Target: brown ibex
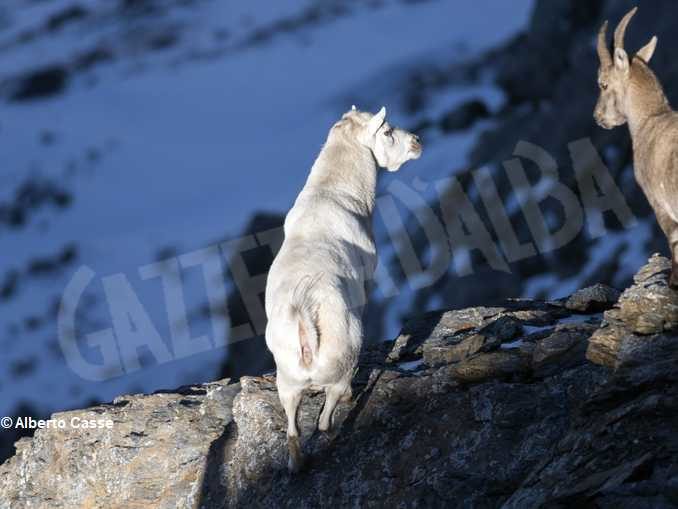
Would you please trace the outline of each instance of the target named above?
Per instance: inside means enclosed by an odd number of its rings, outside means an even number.
[[[659,224],[667,238],[672,256],[672,269],[670,283],[673,288],[678,288],[678,114],[671,109],[660,82],[648,65],[656,47],[657,41],[656,35],[630,59],[624,49],[624,36],[628,23],[636,12],[637,6],[627,13],[620,22],[614,33],[614,55],[610,54],[606,40],[607,20],[598,33],[597,50],[600,61],[598,76],[600,95],[595,109],[594,118],[601,127],[608,129],[628,123],[633,145],[635,178],[644,192],[656,215]]]

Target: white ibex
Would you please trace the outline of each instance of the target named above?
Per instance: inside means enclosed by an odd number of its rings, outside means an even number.
[[[385,108],[375,115],[358,111],[353,107],[331,129],[325,144],[315,162],[305,185],[285,219],[283,244],[270,269],[266,290],[266,311],[267,315],[266,342],[274,356],[277,368],[277,388],[288,422],[289,470],[298,471],[303,461],[296,416],[303,390],[309,388],[325,391],[325,403],[318,422],[318,430],[327,431],[332,423],[332,416],[338,401],[351,399],[351,383],[362,342],[362,311],[366,298],[365,283],[372,277],[376,264],[376,252],[371,225],[378,165],[395,172],[407,161],[418,158],[422,150],[417,136],[400,129],[394,129],[385,120]]]
[[[654,37],[629,60],[623,44],[626,27],[638,8],[634,8],[626,14],[617,27],[614,36],[614,56],[610,55],[606,41],[607,21],[601,28],[598,36],[597,49],[600,62],[598,77],[600,96],[593,115],[600,126],[608,129],[628,123],[633,145],[635,176],[638,183],[644,192],[656,215],[659,224],[668,240],[672,256],[672,270],[670,281],[671,287],[678,288],[678,114],[671,109],[660,83],[648,64],[654,52],[658,39]]]

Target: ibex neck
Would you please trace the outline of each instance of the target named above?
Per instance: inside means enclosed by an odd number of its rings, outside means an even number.
[[[377,177],[377,166],[371,151],[353,140],[347,140],[340,136],[331,136],[328,139],[312,168],[307,184],[320,192],[327,193],[339,194],[348,199],[346,205],[354,208],[356,212],[367,215],[371,214],[374,206]]]
[[[670,106],[659,81],[651,69],[643,62],[635,58],[631,67],[631,72],[630,81],[627,98],[627,117],[632,137],[641,132],[648,121],[662,114],[670,111]]]

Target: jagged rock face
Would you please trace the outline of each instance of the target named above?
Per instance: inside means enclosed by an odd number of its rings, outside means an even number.
[[[25,438],[16,443],[17,454],[3,464],[0,474],[0,507],[41,507],[60,508],[83,507],[190,507],[200,483],[210,444],[217,440],[230,421],[232,400],[239,387],[225,380],[193,388],[185,388],[173,393],[159,393],[151,396],[139,395],[118,397],[112,404],[93,407],[88,409],[54,414],[52,419],[62,419],[70,424],[72,419],[113,421],[112,429],[46,429],[37,431],[33,439]]]
[[[640,351],[646,349],[655,334],[666,331],[672,334],[676,334],[675,330],[678,326],[678,293],[669,288],[667,281],[671,266],[669,259],[654,254],[643,268],[634,277],[634,284],[622,293],[617,306],[605,312],[605,320],[602,327],[593,334],[588,349],[587,356],[593,362],[617,368],[621,363],[638,356]]]
[[[612,305],[617,302],[621,293],[617,290],[608,286],[600,284],[597,284],[578,291],[568,298],[565,305],[569,310],[581,312],[602,311],[609,308]]]
[[[650,334],[672,329],[678,327],[678,294],[670,289],[666,284],[665,277],[670,271],[670,262],[665,258],[654,255],[647,266],[643,267],[634,278],[635,285],[624,292],[619,301],[619,317],[635,332],[641,334]]]
[[[396,340],[369,347],[362,354],[354,385],[354,400],[337,408],[334,430],[325,436],[314,431],[324,397],[319,392],[305,395],[298,418],[308,462],[306,470],[293,477],[287,472],[286,421],[277,396],[274,376],[246,377],[231,385],[227,380],[167,393],[119,397],[113,404],[59,414],[54,417],[111,418],[112,429],[87,431],[46,429],[18,442],[16,455],[0,467],[0,507],[311,507],[376,506],[413,507],[672,507],[678,503],[678,338],[665,324],[673,323],[672,306],[658,307],[657,295],[673,298],[666,288],[666,260],[654,256],[636,277],[636,282],[615,304],[613,289],[596,286],[556,302],[512,301],[500,306],[430,313],[410,321]],[[643,311],[663,316],[653,334],[639,335],[636,317]]]

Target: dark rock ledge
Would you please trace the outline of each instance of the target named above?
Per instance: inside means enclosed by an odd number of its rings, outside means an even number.
[[[678,296],[667,288],[668,261],[656,255],[637,274],[634,285],[621,294],[598,284],[557,302],[512,301],[500,306],[427,313],[408,322],[397,340],[365,348],[355,382],[354,401],[338,408],[335,431],[327,437],[312,432],[324,398],[316,393],[304,398],[300,418],[309,459],[308,470],[292,478],[286,472],[285,422],[272,376],[242,378],[239,383],[219,382],[162,393],[118,397],[112,404],[55,415],[59,417],[110,418],[115,422],[112,430],[41,430],[17,443],[17,454],[0,467],[0,507],[7,508],[287,507],[596,507],[633,508],[678,506],[678,338],[672,330],[677,324]]]

